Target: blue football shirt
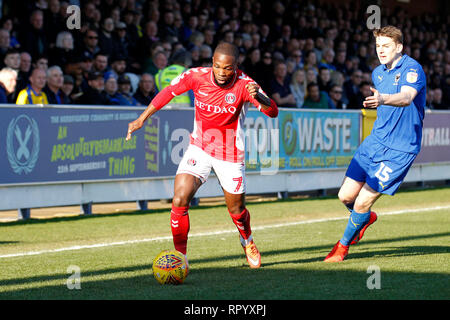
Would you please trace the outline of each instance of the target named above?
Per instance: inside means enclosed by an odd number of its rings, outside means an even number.
[[[372,72],[372,80],[375,87],[381,94],[395,94],[400,92],[402,86],[409,86],[417,90],[418,93],[412,102],[409,106],[401,107],[382,105],[377,108],[377,118],[372,129],[371,136],[380,143],[392,149],[410,153],[418,154],[421,146],[423,121],[424,117],[424,108],[426,104],[426,76],[421,66],[417,61],[405,54],[392,70],[388,70],[386,65],[380,65]]]

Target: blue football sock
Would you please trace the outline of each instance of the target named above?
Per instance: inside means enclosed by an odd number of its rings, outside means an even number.
[[[365,213],[358,213],[353,210],[352,209],[350,216],[347,226],[344,232],[344,234],[340,241],[342,245],[348,246],[352,241],[360,230],[367,224],[370,218],[370,211],[369,211]]]

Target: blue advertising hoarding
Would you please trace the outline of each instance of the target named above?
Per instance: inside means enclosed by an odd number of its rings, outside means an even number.
[[[178,110],[163,109],[147,121],[142,129],[134,133],[130,141],[125,141],[126,130],[129,122],[137,118],[144,108],[52,107],[11,107],[1,109],[0,129],[4,139],[0,146],[0,163],[2,170],[0,176],[0,185],[60,182],[113,180],[153,178],[174,176],[178,165],[189,143],[189,134],[193,129],[194,109],[186,108]],[[356,112],[342,112],[295,110],[281,110],[277,119],[270,118],[255,109],[249,109],[244,124],[246,143],[246,172],[259,172],[263,174],[275,174],[279,171],[346,167],[359,144],[360,134],[360,114]]]
[[[347,167],[351,160],[360,142],[360,124],[361,114],[357,112],[310,111],[304,110],[298,110],[294,111],[281,111],[279,115],[280,133],[280,169],[289,170],[327,168],[340,168]]]
[[[0,144],[0,184],[12,184],[103,180],[171,176],[175,174],[177,165],[170,161],[172,145],[170,131],[184,127],[187,133],[192,129],[192,110],[170,110],[160,113],[147,121],[142,129],[136,132],[130,141],[125,140],[128,123],[137,118],[143,110],[128,110],[121,108],[66,108],[15,107],[1,109],[0,127],[4,142]],[[177,142],[179,154],[183,152],[180,146],[187,146],[189,141],[181,137]]]

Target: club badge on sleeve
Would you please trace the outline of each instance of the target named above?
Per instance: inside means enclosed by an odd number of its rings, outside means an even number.
[[[417,82],[418,78],[418,73],[416,72],[408,72],[406,78],[407,82],[412,83],[413,83]]]

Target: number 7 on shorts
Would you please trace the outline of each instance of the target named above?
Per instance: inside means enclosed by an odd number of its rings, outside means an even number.
[[[236,187],[235,192],[238,192],[240,190],[242,183],[243,179],[242,175],[241,177],[233,178],[234,179],[232,180],[237,182],[237,186]]]

